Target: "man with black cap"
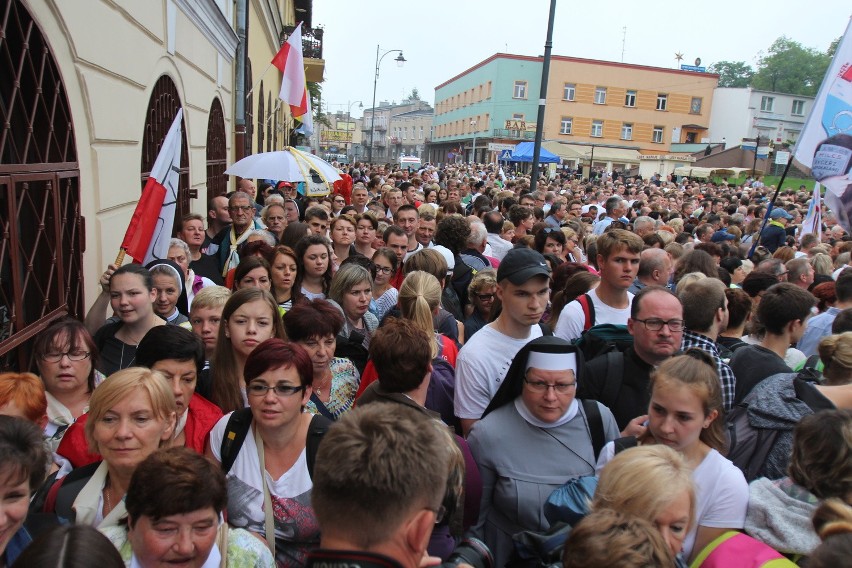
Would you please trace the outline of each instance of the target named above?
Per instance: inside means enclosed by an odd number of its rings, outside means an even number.
[[[779,207],[773,207],[770,216],[770,221],[760,234],[760,244],[773,253],[780,247],[786,245],[786,226],[793,217],[783,209]]]
[[[525,344],[543,334],[539,323],[547,305],[549,294],[549,269],[543,256],[534,249],[521,248],[509,250],[498,268],[496,293],[502,304],[502,311],[496,320],[480,329],[463,347],[459,353],[456,365],[456,388],[454,406],[456,415],[460,420],[465,435],[481,416],[505,376],[514,357]]]

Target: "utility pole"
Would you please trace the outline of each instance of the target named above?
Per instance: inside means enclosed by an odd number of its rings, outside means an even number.
[[[546,97],[552,46],[552,39],[555,15],[556,4],[556,0],[551,0],[549,16],[543,61],[540,95],[539,101],[532,167],[531,186],[530,185],[531,192],[535,192],[538,176],[538,169],[541,147],[543,137]]]

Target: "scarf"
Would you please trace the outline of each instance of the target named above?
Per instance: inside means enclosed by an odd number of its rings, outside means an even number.
[[[244,242],[248,237],[251,231],[251,226],[246,228],[238,239],[233,224],[232,224],[229,231],[229,242],[230,246],[229,253],[222,272],[222,277],[226,277],[230,269],[235,268],[239,263],[239,256],[237,253],[238,246]]]

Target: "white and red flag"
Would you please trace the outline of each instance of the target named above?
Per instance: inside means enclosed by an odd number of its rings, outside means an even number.
[[[137,262],[145,265],[154,260],[167,258],[172,231],[177,200],[182,140],[181,133],[181,125],[183,110],[179,109],[161,147],[120,247]]]
[[[279,98],[290,106],[290,110],[293,117],[298,119],[302,124],[298,131],[308,135],[313,133],[312,113],[305,75],[302,42],[301,23],[299,23],[273,59],[272,64],[280,70],[283,75]]]

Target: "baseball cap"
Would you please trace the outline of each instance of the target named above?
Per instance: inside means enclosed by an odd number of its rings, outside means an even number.
[[[774,207],[770,214],[770,219],[776,219],[783,218],[788,220],[792,220],[794,218],[782,208]]]
[[[550,273],[549,269],[544,257],[538,252],[532,249],[526,248],[517,248],[509,251],[500,263],[497,273],[497,281],[500,282],[507,278],[513,285],[519,285],[523,284],[530,279],[537,276],[544,276],[549,277]]]

